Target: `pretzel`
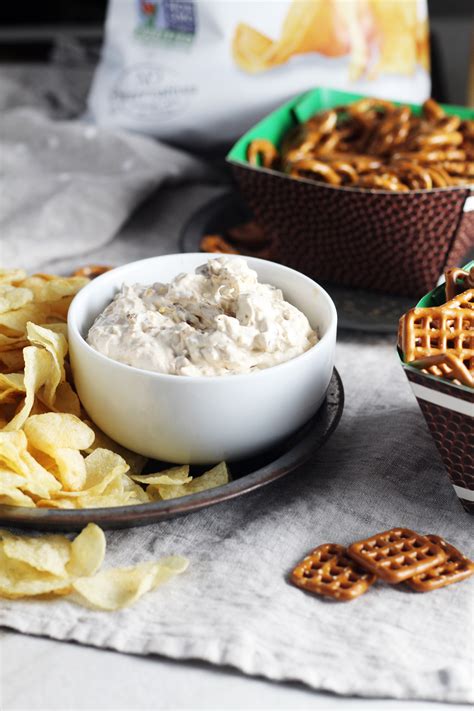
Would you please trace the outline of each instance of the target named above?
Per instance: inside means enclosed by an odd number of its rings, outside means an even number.
[[[223,234],[214,234],[206,235],[202,238],[200,246],[201,251],[213,253],[218,252],[232,254],[245,254],[257,257],[263,259],[270,259],[273,257],[272,250],[272,244],[260,226],[254,221],[247,222],[230,228]]]
[[[376,576],[362,569],[347,556],[346,548],[337,544],[324,544],[317,547],[297,565],[291,573],[290,580],[296,586],[304,590],[341,601],[351,600],[365,593],[375,581]]]
[[[258,139],[249,144],[248,161],[257,166],[260,155],[264,166],[281,170],[292,177],[309,179],[335,186],[343,185],[393,192],[474,185],[474,121],[449,115],[431,98],[423,104],[421,117],[414,115],[408,106],[397,106],[391,101],[367,97],[345,106],[339,106],[314,115],[304,123],[290,130],[282,141],[281,154],[266,139]]]
[[[252,248],[257,248],[268,243],[268,239],[262,228],[257,222],[252,220],[233,227],[227,230],[227,235],[230,240],[239,244],[240,245],[248,245]]]
[[[444,118],[446,114],[443,109],[436,101],[429,97],[422,105],[423,113],[429,120],[433,120],[435,121]]]
[[[424,572],[430,568],[446,561],[447,555],[440,546],[434,543],[427,538],[409,529],[403,528],[394,528],[351,544],[347,550],[348,555],[362,567],[388,583],[395,584]]]
[[[459,268],[451,268],[445,271],[445,288],[446,300],[452,300],[459,294],[458,282],[460,281],[462,286],[461,291],[463,291],[468,288],[470,289],[474,288],[474,265],[469,272]]]
[[[74,271],[73,276],[85,277],[88,278],[93,279],[100,275],[109,271],[113,269],[113,266],[99,265],[86,265],[83,267],[79,268]]]
[[[453,546],[437,535],[430,534],[425,537],[432,543],[438,546],[445,552],[447,559],[442,563],[412,577],[405,582],[410,588],[418,592],[428,592],[458,582],[467,578],[474,574],[474,562],[469,559]]]
[[[200,247],[202,251],[210,253],[239,254],[239,253],[222,235],[216,234],[210,234],[204,236],[201,241]]]
[[[409,364],[418,368],[424,372],[439,377],[443,377],[453,381],[457,384],[462,384],[470,387],[474,387],[474,377],[460,358],[450,353],[441,353],[443,354],[434,355],[418,360],[413,361]]]
[[[460,357],[465,353],[474,357],[474,309],[456,307],[462,300],[458,297],[439,307],[413,308],[402,317],[401,330],[401,346],[407,363],[419,358],[444,353],[451,353]]]
[[[300,176],[301,173],[308,172],[314,173],[322,176],[326,182],[332,185],[340,185],[341,179],[335,171],[328,165],[320,161],[312,159],[304,159],[299,161],[295,164],[291,174],[292,175]]]
[[[264,167],[271,168],[278,157],[278,152],[271,142],[265,139],[256,139],[251,142],[247,151],[247,156],[249,163],[256,166],[260,165],[259,160],[260,159]]]
[[[451,380],[456,384],[474,387],[474,287],[457,294],[458,289],[474,283],[474,267],[469,272],[459,269],[448,269],[445,274],[446,282],[446,303],[440,306],[410,309],[399,321],[398,345],[403,353],[404,361],[426,373]]]

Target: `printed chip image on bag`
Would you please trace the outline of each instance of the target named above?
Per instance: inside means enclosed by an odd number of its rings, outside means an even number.
[[[211,149],[231,143],[263,116],[297,93],[319,86],[343,89],[378,97],[420,103],[430,95],[427,0],[135,0],[110,0],[102,56],[89,97],[89,112],[99,124],[125,128],[149,134],[166,141],[192,149]]]

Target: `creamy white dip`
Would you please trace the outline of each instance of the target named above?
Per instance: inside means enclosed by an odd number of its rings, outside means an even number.
[[[142,369],[168,374],[192,376],[210,376],[247,373],[270,367],[289,360],[311,348],[317,341],[317,336],[303,313],[284,300],[282,292],[274,286],[259,283],[256,272],[249,268],[245,259],[223,257],[210,260],[192,273],[181,273],[169,284],[123,286],[114,299],[98,317],[88,333],[88,343],[99,352],[117,361]]]

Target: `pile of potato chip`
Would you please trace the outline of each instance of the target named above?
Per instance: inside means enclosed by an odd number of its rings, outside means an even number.
[[[187,568],[188,560],[178,556],[172,556],[156,561],[145,562],[130,567],[106,569],[98,572],[105,558],[106,542],[103,531],[96,525],[91,523],[72,541],[62,535],[47,535],[40,537],[19,537],[7,531],[0,531],[0,597],[13,599],[63,596],[67,595],[75,602],[94,609],[112,611],[131,605],[147,592],[153,590]]]
[[[68,308],[73,297],[89,280],[82,277],[61,277],[39,274],[29,277],[21,270],[0,270],[0,505],[78,509],[140,504],[187,495],[227,483],[229,476],[225,463],[221,463],[201,476],[192,479],[188,466],[176,467],[154,474],[140,476],[147,459],[119,446],[89,421],[74,389],[67,355],[68,349],[66,321]]]

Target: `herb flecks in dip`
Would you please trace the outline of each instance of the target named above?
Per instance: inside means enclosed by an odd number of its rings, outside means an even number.
[[[192,273],[179,274],[170,284],[156,283],[150,286],[137,284],[130,286],[124,285],[114,299],[98,317],[88,333],[88,343],[99,352],[117,361],[142,369],[167,374],[191,376],[212,376],[249,373],[253,371],[268,368],[291,359],[312,347],[317,342],[317,336],[303,313],[284,300],[281,290],[267,284],[259,284],[256,272],[249,268],[245,259],[224,257],[210,260]]]

